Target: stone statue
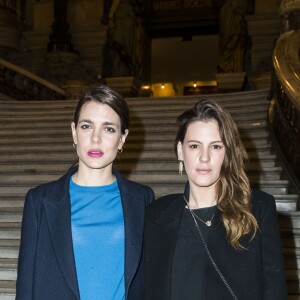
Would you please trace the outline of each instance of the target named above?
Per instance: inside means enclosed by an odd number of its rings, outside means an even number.
[[[61,24],[62,23],[66,22],[67,18],[68,2],[68,0],[54,0],[53,6],[54,8],[54,17],[55,21]]]
[[[111,46],[112,58],[111,56],[112,65],[111,76],[115,77],[118,76],[131,76],[136,75],[138,66],[141,66],[142,49],[141,47],[143,35],[142,23],[139,15],[141,6],[137,1],[123,0],[112,0],[111,6],[109,12],[109,38]]]
[[[108,19],[109,11],[111,6],[111,2],[113,1],[110,0],[103,0],[103,14],[101,19],[101,23],[104,25],[107,25],[108,23]]]
[[[246,47],[247,31],[247,25],[246,21],[244,17],[247,12],[247,0],[227,0],[221,9],[220,14],[220,23],[219,44],[218,73],[244,72],[244,59]]]
[[[74,50],[71,41],[70,26],[67,20],[68,0],[53,0],[54,21],[52,27],[52,33],[50,36],[50,41],[47,46],[47,51],[50,52],[57,50],[67,52],[73,52]]]

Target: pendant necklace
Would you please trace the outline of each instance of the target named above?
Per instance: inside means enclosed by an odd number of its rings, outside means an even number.
[[[203,223],[208,227],[211,227],[213,218],[214,218],[215,214],[215,212],[212,216],[210,220],[206,221],[203,220],[198,216],[196,214],[193,210],[190,209],[187,199],[186,199],[185,195],[183,196],[185,201],[187,205],[187,207],[192,215]]]
[[[232,296],[234,300],[238,300],[238,299],[231,287],[227,281],[224,276],[219,269],[219,268],[213,258],[209,248],[208,247],[207,243],[204,238],[197,221],[196,218],[203,222],[206,226],[210,227],[212,225],[212,221],[215,214],[212,216],[211,220],[205,222],[197,216],[196,215],[189,207],[188,202],[185,196],[186,195],[183,195],[184,201],[185,201],[190,212],[194,222],[200,238],[202,242],[206,252],[214,268],[220,277],[229,292]]]

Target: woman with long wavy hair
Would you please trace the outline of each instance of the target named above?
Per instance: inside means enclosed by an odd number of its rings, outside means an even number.
[[[252,190],[245,169],[246,151],[241,141],[237,127],[229,113],[213,101],[202,100],[178,117],[178,130],[175,142],[175,150],[179,163],[179,174],[185,169],[188,180],[183,194],[173,194],[162,197],[150,205],[146,212],[145,240],[146,300],[152,300],[199,300],[206,299],[210,300],[231,299],[248,300],[287,299],[282,250],[274,197],[258,190]]]

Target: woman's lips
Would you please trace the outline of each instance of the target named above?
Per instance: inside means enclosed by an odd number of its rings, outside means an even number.
[[[204,168],[200,168],[195,170],[197,171],[197,172],[201,174],[207,174],[212,170]]]
[[[94,158],[98,158],[102,157],[104,153],[100,150],[89,150],[88,152],[88,156]]]

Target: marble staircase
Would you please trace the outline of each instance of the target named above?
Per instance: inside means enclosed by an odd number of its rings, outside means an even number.
[[[24,102],[0,100],[0,263],[0,299],[7,300],[14,299],[17,261],[24,197],[29,188],[48,181],[57,179],[61,175],[77,160],[72,143],[70,125],[76,101],[67,100],[59,101],[32,101]],[[298,195],[291,193],[291,188],[272,146],[269,136],[267,122],[269,90],[259,90],[259,91],[218,95],[211,95],[204,97],[213,99],[228,109],[236,120],[249,155],[247,170],[253,185],[275,196],[279,214],[286,265],[286,271],[289,290],[289,299],[300,299],[300,214],[297,210]],[[177,170],[178,164],[173,149],[176,127],[175,121],[177,116],[198,101],[200,97],[190,96],[171,98],[127,98],[131,113],[130,132],[123,151],[116,159],[116,166],[130,179],[150,185],[154,190],[157,197],[170,193],[182,192],[186,176],[179,176]]]

